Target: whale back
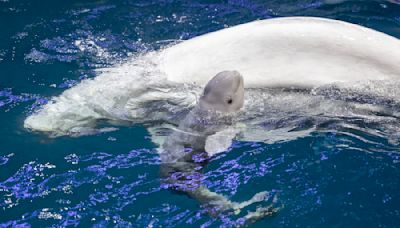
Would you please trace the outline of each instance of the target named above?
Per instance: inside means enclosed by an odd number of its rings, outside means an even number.
[[[336,20],[307,17],[291,17],[256,21],[211,33],[186,41],[166,49],[162,53],[162,68],[170,81],[190,83],[194,82],[203,85],[208,81],[210,76],[227,69],[236,69],[243,75],[247,88],[291,86],[300,87],[311,87],[338,82],[352,82],[366,80],[385,80],[400,76],[400,42],[395,38],[368,28]]]

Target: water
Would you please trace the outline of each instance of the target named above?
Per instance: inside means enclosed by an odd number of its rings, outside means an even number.
[[[230,215],[220,218],[210,217],[198,203],[186,195],[163,188],[159,172],[160,162],[156,149],[145,124],[125,125],[104,123],[105,127],[119,129],[87,136],[51,138],[43,134],[29,132],[22,127],[25,118],[48,101],[82,80],[96,76],[96,69],[115,66],[139,54],[157,50],[180,39],[187,39],[212,31],[257,19],[298,15],[319,16],[353,22],[400,38],[400,6],[394,1],[184,1],[70,1],[63,3],[52,1],[5,1],[0,2],[0,114],[0,226],[18,225],[49,226],[55,225],[106,226],[231,226],[239,221],[240,216]],[[267,206],[275,195],[279,204],[284,206],[275,216],[258,221],[254,226],[281,226],[400,227],[400,206],[399,103],[399,82],[374,83],[369,84],[338,86],[332,85],[308,91],[256,91],[248,96],[247,111],[238,118],[254,123],[254,131],[246,131],[251,137],[244,135],[237,138],[228,152],[215,156],[204,169],[204,184],[214,191],[225,195],[235,201],[242,201],[261,191],[269,191],[270,199],[260,205]],[[265,144],[246,141],[255,136],[262,138]],[[262,99],[261,106],[255,106],[257,98]]]

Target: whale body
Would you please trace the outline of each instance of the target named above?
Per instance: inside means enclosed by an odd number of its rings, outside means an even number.
[[[142,53],[125,63],[106,69],[100,69],[99,75],[93,79],[88,79],[65,91],[59,96],[55,97],[38,111],[27,117],[23,126],[30,130],[46,132],[53,136],[91,134],[96,127],[98,120],[108,120],[114,123],[121,121],[141,122],[152,121],[164,121],[184,110],[191,110],[200,94],[201,89],[211,78],[219,72],[227,70],[238,70],[243,76],[246,89],[259,88],[293,88],[312,88],[339,83],[343,85],[353,85],[360,82],[382,81],[381,85],[390,85],[400,78],[400,43],[398,39],[364,27],[336,20],[307,17],[290,17],[256,21],[224,29],[181,42],[156,52]],[[385,88],[375,90],[369,89],[365,92],[376,92],[383,96],[393,96],[393,91]],[[254,109],[248,105],[260,106],[249,102],[246,108]]]
[[[357,25],[341,21],[328,19],[308,17],[288,17],[256,21],[236,26],[211,33],[188,40],[167,49],[162,54],[162,68],[170,81],[181,82],[195,82],[201,84],[206,83],[210,76],[227,69],[234,69],[240,72],[244,77],[247,88],[286,86],[310,87],[339,82],[352,82],[364,80],[384,80],[400,77],[400,44],[399,40],[383,33]]]

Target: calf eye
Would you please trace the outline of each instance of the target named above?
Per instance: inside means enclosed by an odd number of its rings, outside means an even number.
[[[232,104],[233,100],[232,99],[228,99],[227,103],[230,104]]]

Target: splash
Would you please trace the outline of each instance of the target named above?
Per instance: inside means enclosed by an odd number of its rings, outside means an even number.
[[[67,134],[74,135],[89,134],[96,131],[95,127],[98,121],[104,120],[122,123],[125,121],[138,122],[143,122],[143,120],[160,120],[168,118],[163,112],[169,112],[178,113],[191,107],[196,100],[197,90],[188,90],[194,86],[188,85],[183,87],[167,82],[164,75],[157,68],[157,59],[154,53],[149,53],[145,55],[136,57],[130,62],[112,68],[98,69],[99,75],[93,79],[88,79],[83,81],[74,87],[66,91],[60,96],[52,99],[48,104],[44,106],[36,113],[26,119],[24,126],[29,129],[40,131],[49,132],[54,136],[58,136]]]

